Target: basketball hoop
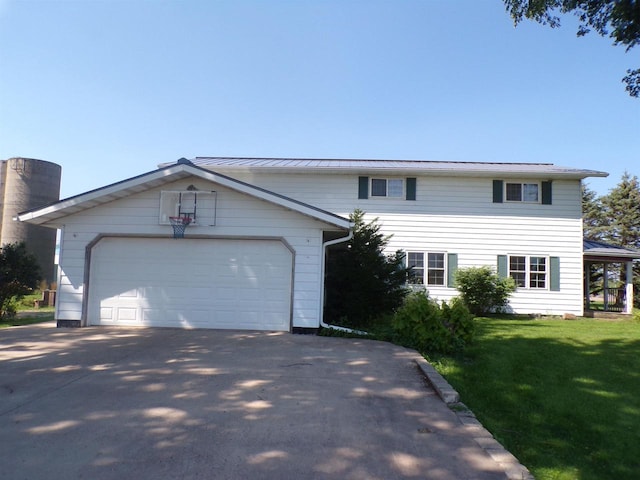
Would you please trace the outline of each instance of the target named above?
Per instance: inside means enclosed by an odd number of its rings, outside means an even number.
[[[184,234],[187,227],[191,222],[192,224],[192,219],[188,216],[180,216],[176,217],[169,217],[170,223],[173,229],[173,238],[184,238]]]

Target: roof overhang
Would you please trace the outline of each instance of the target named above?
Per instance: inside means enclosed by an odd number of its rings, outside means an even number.
[[[278,194],[209,170],[195,166],[186,160],[175,164],[71,197],[56,202],[45,206],[19,213],[15,219],[19,221],[58,229],[64,225],[64,217],[148,190],[172,183],[179,180],[195,176],[248,195],[266,201],[325,223],[340,230],[348,230],[352,226],[349,220],[335,214]]]
[[[515,179],[540,178],[551,180],[580,180],[590,177],[608,177],[607,172],[558,166],[548,163],[516,163],[406,160],[335,159],[258,158],[220,157],[197,157],[192,160],[195,165],[202,168],[231,173],[240,172],[301,173],[340,174],[350,173],[359,175],[382,174],[380,175],[450,176]],[[161,168],[168,164],[160,164]]]
[[[598,262],[622,263],[640,259],[640,252],[633,250],[596,241],[585,239],[583,242],[583,258],[585,261]]]

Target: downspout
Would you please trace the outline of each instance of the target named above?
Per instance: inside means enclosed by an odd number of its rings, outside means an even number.
[[[345,327],[328,324],[324,322],[323,317],[324,312],[325,290],[324,286],[325,278],[327,248],[333,245],[350,241],[353,237],[353,230],[351,227],[347,236],[328,241],[323,243],[321,263],[321,275],[322,283],[319,314],[320,325],[324,328],[329,328],[350,333],[354,333],[363,335],[367,335],[367,332],[352,329]]]

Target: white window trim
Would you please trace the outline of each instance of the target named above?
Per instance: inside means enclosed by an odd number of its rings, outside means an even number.
[[[423,259],[423,267],[421,267],[423,271],[422,279],[422,283],[409,283],[409,285],[417,285],[427,287],[447,287],[448,263],[448,257],[447,252],[437,251],[410,250],[406,252],[406,265],[409,266],[409,253],[416,254],[421,254]],[[429,274],[429,265],[428,258],[429,254],[438,254],[443,255],[443,284],[428,284]]]
[[[406,198],[406,179],[402,177],[382,177],[369,177],[369,189],[370,193],[369,197],[375,199],[379,198],[381,199],[385,199],[402,200]],[[385,195],[374,195],[373,192],[374,192],[373,183],[376,180],[384,180],[386,183],[386,188]],[[402,186],[402,190],[400,195],[392,196],[389,195],[389,181],[400,181]]]
[[[506,203],[513,203],[536,204],[540,204],[542,201],[542,184],[540,181],[530,180],[504,180],[503,191],[503,198]],[[509,200],[507,193],[507,188],[509,184],[517,184],[521,185],[522,191],[522,195],[524,198],[524,185],[537,185],[537,200],[533,201],[525,200]]]
[[[511,278],[512,271],[511,268],[511,257],[525,257],[525,286],[517,286],[518,289],[522,289],[540,291],[546,291],[550,290],[551,273],[550,270],[550,256],[546,255],[524,254],[507,254],[507,275]],[[531,258],[545,258],[545,268],[544,272],[531,272]],[[531,287],[531,273],[544,273],[545,277],[545,287]],[[519,273],[522,271],[516,271]]]

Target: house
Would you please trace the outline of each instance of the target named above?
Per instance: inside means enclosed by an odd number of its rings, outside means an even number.
[[[389,250],[404,249],[418,281],[437,299],[448,299],[456,295],[452,277],[457,268],[491,264],[500,274],[513,276],[519,285],[509,304],[516,313],[583,315],[584,309],[583,252],[580,185],[583,178],[607,176],[604,172],[566,168],[547,164],[356,160],[326,160],[199,157],[159,166],[157,170],[19,214],[19,220],[62,230],[56,318],[59,326],[111,325],[171,326],[299,331],[318,328],[322,323],[324,259],[328,247],[349,240],[349,214],[358,207],[370,218],[378,218],[384,233],[392,234]],[[175,238],[170,217],[190,218],[183,238]]]

